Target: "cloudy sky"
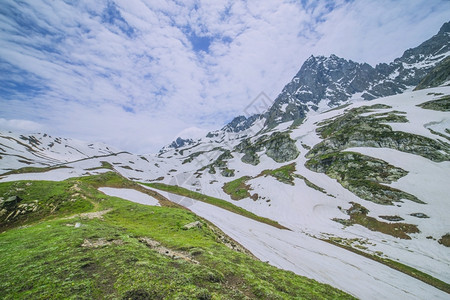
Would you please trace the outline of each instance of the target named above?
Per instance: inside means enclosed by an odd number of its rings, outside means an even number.
[[[328,55],[333,53],[345,58],[374,65],[380,62],[388,62],[402,55],[404,50],[418,45],[436,33],[450,15],[450,1],[442,0],[317,0],[286,1],[276,0],[250,1],[142,0],[2,0],[0,7],[0,129],[42,132],[89,141],[102,141],[119,148],[137,153],[155,152],[178,136],[195,136],[222,126],[236,116],[262,91],[273,100],[310,55]]]

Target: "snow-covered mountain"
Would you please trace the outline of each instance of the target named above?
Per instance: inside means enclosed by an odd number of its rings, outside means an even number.
[[[352,98],[360,98],[366,100],[371,100],[376,98],[398,94],[417,85],[427,73],[442,61],[446,57],[450,55],[450,22],[446,22],[441,28],[437,34],[417,47],[406,50],[401,57],[388,64],[383,63],[373,67],[366,63],[358,63],[332,55],[328,57],[321,56],[308,58],[291,82],[287,84],[270,109],[266,113],[266,126],[272,126],[284,122],[303,118],[309,110],[316,110],[323,106],[334,107]]]
[[[361,298],[447,298],[450,279],[450,224],[448,220],[450,175],[450,89],[447,69],[450,52],[450,23],[445,23],[437,35],[415,48],[407,50],[402,57],[389,64],[381,64],[373,67],[336,57],[310,57],[268,110],[262,114],[249,117],[238,117],[221,129],[211,132],[205,137],[196,141],[179,139],[155,155],[135,155],[102,145],[51,137],[45,134],[22,135],[6,132],[0,133],[0,182],[27,179],[43,179],[56,180],[113,170],[132,180],[143,182],[155,182],[181,187],[230,202],[259,216],[274,220],[290,230],[268,228],[210,207],[198,205],[165,191],[167,197],[211,221],[261,259],[279,267],[328,283]],[[432,285],[380,265],[387,260],[410,267],[434,277],[435,282],[440,281],[440,291]],[[36,170],[23,169],[19,172],[11,172],[24,167],[47,167]],[[371,257],[368,262],[361,257]]]
[[[259,124],[238,133],[219,130],[195,145],[188,145],[157,155],[135,155],[123,152],[108,153],[105,148],[97,146],[99,153],[85,159],[78,151],[90,149],[90,144],[78,142],[69,147],[61,145],[58,162],[53,164],[45,157],[28,152],[28,142],[22,144],[2,134],[2,167],[7,154],[13,152],[16,158],[28,157],[26,166],[36,167],[51,166],[45,169],[1,175],[0,181],[12,181],[29,179],[58,180],[113,170],[133,180],[144,182],[158,182],[182,187],[228,201],[260,216],[275,220],[291,231],[271,232],[276,230],[240,219],[238,227],[233,226],[235,218],[208,207],[201,207],[172,194],[161,192],[169,199],[185,205],[198,214],[214,223],[262,260],[278,266],[332,285],[363,298],[375,298],[395,295],[420,299],[429,295],[433,298],[444,299],[448,294],[406,275],[396,275],[376,262],[361,262],[361,255],[348,251],[335,249],[322,240],[372,255],[381,259],[389,259],[414,268],[444,282],[449,282],[450,276],[449,246],[450,228],[447,215],[450,208],[447,198],[450,174],[450,114],[449,109],[450,87],[436,87],[377,99],[370,102],[357,101],[349,105],[318,114],[309,114],[301,125],[293,128],[288,121],[261,135]],[[362,283],[356,286],[353,280],[339,280],[350,264],[358,266],[358,271],[351,269]],[[17,158],[17,167],[24,166]],[[69,150],[72,156],[63,157]]]
[[[90,158],[96,156],[110,156],[121,151],[101,143],[88,143],[81,141],[65,138],[57,137],[53,137],[44,133],[29,134],[21,134],[5,131],[0,131],[0,154],[2,157],[0,170],[6,171],[10,169],[16,169],[19,167],[31,165],[36,166],[49,166]]]

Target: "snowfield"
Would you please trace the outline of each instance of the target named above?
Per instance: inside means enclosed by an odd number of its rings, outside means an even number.
[[[326,194],[308,187],[303,180],[296,178],[293,186],[279,182],[274,177],[264,176],[248,180],[252,194],[257,193],[261,199],[256,201],[249,198],[234,202],[222,189],[224,183],[243,176],[255,177],[265,170],[272,170],[291,163],[277,163],[263,153],[260,164],[251,167],[240,160],[243,154],[233,152],[234,158],[227,160],[227,167],[235,170],[235,176],[231,178],[224,177],[219,174],[210,174],[205,171],[200,177],[192,174],[212,160],[200,155],[191,163],[179,166],[179,170],[174,177],[165,178],[162,182],[180,185],[186,188],[229,201],[254,213],[277,221],[281,224],[297,232],[307,233],[320,238],[338,237],[348,240],[357,239],[356,244],[362,245],[367,253],[379,253],[383,256],[411,266],[446,282],[450,282],[450,250],[436,241],[450,231],[450,222],[447,216],[450,209],[448,198],[450,182],[450,162],[434,162],[421,156],[384,148],[353,148],[345,150],[357,152],[386,161],[409,172],[406,176],[390,185],[414,195],[427,204],[420,204],[406,200],[395,205],[380,205],[361,199],[343,187],[335,180],[322,173],[313,172],[305,167],[307,149],[302,146],[312,147],[322,140],[316,132],[319,123],[324,120],[338,116],[355,107],[379,104],[390,105],[391,109],[378,109],[368,114],[398,110],[405,113],[408,123],[390,123],[394,130],[401,130],[421,135],[445,142],[444,138],[431,133],[426,127],[431,123],[436,123],[445,128],[450,128],[450,113],[425,109],[415,106],[430,100],[437,99],[450,92],[449,86],[432,89],[417,91],[370,101],[357,101],[350,106],[325,112],[321,114],[310,114],[301,126],[293,130],[291,135],[301,153],[296,160],[296,174],[302,175],[314,184],[324,189]],[[379,215],[400,216],[406,223],[419,225],[420,234],[411,234],[412,240],[400,239],[356,225],[345,227],[331,219],[336,218],[345,219],[349,217],[339,208],[347,209],[351,206],[350,202],[359,203],[370,211],[368,215],[384,222]],[[414,213],[423,213],[431,218],[418,218],[410,215]],[[232,147],[238,143],[232,139],[229,143]],[[208,139],[203,142],[208,145]],[[251,128],[247,133],[251,134]]]
[[[363,299],[450,299],[448,294],[412,277],[357,254],[327,243],[319,239],[338,238],[349,242],[359,250],[394,260],[417,269],[445,282],[450,283],[450,249],[437,241],[450,231],[450,161],[434,162],[421,156],[392,149],[361,147],[345,149],[385,161],[408,172],[406,176],[388,185],[416,196],[426,204],[403,200],[392,205],[382,205],[362,199],[325,174],[313,172],[305,167],[307,151],[323,140],[315,131],[322,121],[339,116],[356,107],[384,104],[392,107],[388,109],[379,109],[363,114],[366,116],[381,112],[400,111],[407,119],[408,123],[389,123],[393,130],[421,135],[443,143],[449,143],[450,113],[420,108],[416,105],[450,94],[450,87],[439,87],[382,98],[368,102],[355,99],[348,106],[320,113],[310,113],[299,127],[290,129],[291,121],[265,132],[261,133],[263,118],[248,129],[237,133],[218,130],[191,145],[175,149],[166,147],[165,152],[154,155],[136,155],[112,149],[100,144],[91,144],[51,138],[45,135],[35,135],[40,144],[33,146],[18,135],[0,134],[1,161],[0,166],[2,173],[24,167],[68,166],[46,172],[17,174],[0,176],[0,182],[20,180],[62,180],[73,177],[97,174],[113,170],[134,181],[162,183],[179,186],[228,201],[260,216],[272,219],[291,230],[282,230],[257,222],[205,203],[164,192],[157,191],[213,223],[259,258],[273,265],[329,284]],[[261,135],[289,129],[300,155],[296,159],[283,163],[278,163],[260,151],[260,164],[255,166],[244,163],[240,160],[244,154],[233,150],[247,137],[254,143]],[[368,215],[381,222],[388,222],[379,216],[400,216],[405,223],[417,225],[421,233],[410,234],[411,240],[398,238],[357,225],[345,226],[332,220],[350,218],[344,211],[352,206],[351,202],[360,204],[369,210]],[[223,189],[224,184],[244,176],[250,176],[246,183],[250,188],[249,193],[258,195],[255,201],[249,197],[235,202]],[[266,170],[273,170],[295,162],[295,172],[324,191],[314,189],[299,177],[294,178],[293,185],[280,182],[274,177],[260,174]],[[100,188],[106,194],[148,205],[159,205],[156,199],[132,190]],[[228,169],[234,170],[234,177],[223,177],[218,167],[214,174],[208,172],[208,166],[228,149],[233,157],[224,160]],[[423,213],[429,218],[418,218],[410,214]]]
[[[130,201],[141,204],[153,206],[160,206],[158,200],[148,195],[133,189],[109,188],[111,187],[104,187],[97,189],[107,195],[115,197],[117,197]]]
[[[275,266],[334,286],[362,299],[448,299],[448,294],[411,277],[374,261],[298,232],[279,229],[244,217],[205,203],[177,195],[156,190],[169,199],[187,207],[196,214],[212,222],[228,235],[246,248],[262,261],[266,261]]]

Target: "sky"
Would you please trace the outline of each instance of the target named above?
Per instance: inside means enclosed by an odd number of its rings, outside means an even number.
[[[123,150],[141,154],[154,153],[178,136],[198,138],[211,130],[219,129],[236,116],[245,114],[246,108],[262,92],[273,101],[310,55],[337,55],[344,58],[373,65],[400,57],[405,50],[416,46],[437,33],[440,27],[450,17],[450,0],[325,0],[309,1],[267,0],[261,1],[133,0],[3,0],[0,6],[0,129],[27,132],[39,132],[93,142],[99,141]]]

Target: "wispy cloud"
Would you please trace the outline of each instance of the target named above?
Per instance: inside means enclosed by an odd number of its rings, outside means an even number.
[[[209,130],[218,128],[242,111],[248,103],[262,91],[274,99],[282,88],[298,70],[305,59],[312,54],[335,54],[358,61],[366,61],[370,63],[387,62],[400,55],[406,48],[415,46],[436,32],[441,24],[447,20],[450,7],[449,1],[402,0],[316,1],[149,1],[143,0],[61,1],[35,0],[24,1],[4,0],[0,8],[0,108],[1,126],[12,120],[27,120],[38,123],[51,133],[89,140],[100,140],[131,151],[144,152],[155,151],[185,129],[184,133],[198,134],[198,128]]]

